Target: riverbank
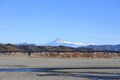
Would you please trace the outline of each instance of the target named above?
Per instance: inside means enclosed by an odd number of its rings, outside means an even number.
[[[108,59],[102,58],[70,58],[33,58],[26,56],[22,57],[10,56],[0,56],[0,69],[17,68],[74,68],[72,69],[65,69],[61,70],[57,69],[58,70],[54,70],[51,72],[0,72],[0,79],[3,80],[92,80],[94,77],[99,76],[115,76],[120,74],[120,69],[74,69],[76,68],[93,67],[114,67],[119,68],[120,66],[120,58],[113,59],[106,58]]]
[[[32,58],[27,56],[23,57],[9,56],[0,56],[0,68],[15,67],[29,67],[33,68],[31,67],[46,68],[54,68],[52,67],[56,68],[54,67],[58,68],[62,68],[67,67],[67,68],[72,67],[74,68],[79,67],[120,67],[120,58],[115,59],[111,59],[107,58],[108,59],[102,58],[93,58],[95,59],[87,58],[69,58],[71,59],[67,58]]]

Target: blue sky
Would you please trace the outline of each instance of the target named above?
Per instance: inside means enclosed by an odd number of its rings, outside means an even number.
[[[43,44],[53,40],[54,39],[58,37],[61,37],[69,41],[80,42],[90,43],[103,44],[120,44],[120,0],[0,0],[0,43],[19,43],[26,42],[30,43]]]

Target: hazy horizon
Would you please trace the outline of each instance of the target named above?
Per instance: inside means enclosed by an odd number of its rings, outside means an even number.
[[[71,43],[75,44],[73,43],[78,44],[76,43],[80,44],[86,44],[86,46],[91,45],[120,45],[120,44],[101,44],[91,43],[79,42],[75,42],[64,39],[61,37],[59,37],[53,40],[49,41],[48,41],[45,43],[37,44],[33,42],[28,43],[30,42],[24,42],[14,43],[8,42],[4,43],[0,43],[1,44],[10,44],[19,45],[23,44],[27,44],[31,45],[29,44],[34,45],[41,46],[39,45],[44,46],[45,46],[50,43],[57,41],[56,40],[60,38],[66,42]],[[50,46],[49,44],[48,46]],[[83,45],[83,46],[84,46],[85,45]]]

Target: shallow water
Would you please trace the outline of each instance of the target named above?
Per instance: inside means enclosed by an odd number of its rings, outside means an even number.
[[[120,69],[120,68],[108,67],[110,68],[96,68],[92,67],[94,68],[6,68],[2,69],[1,67],[0,72],[48,72],[45,74],[37,74],[37,76],[63,76],[67,75],[68,76],[77,77],[88,78],[94,80],[120,80],[120,73],[114,73],[100,72],[78,72],[80,73],[76,72],[71,72],[67,71],[69,72],[65,71],[63,72],[59,70],[68,70],[73,69],[71,70],[79,69],[83,69],[81,70],[88,69]],[[55,71],[58,70],[60,71]]]
[[[111,69],[120,69],[120,67],[83,67],[79,68],[0,68],[0,72],[45,72],[57,70],[68,70],[73,69],[71,70],[79,69],[83,70],[88,69],[108,69],[106,70]]]

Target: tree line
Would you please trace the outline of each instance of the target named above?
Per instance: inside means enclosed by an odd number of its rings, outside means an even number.
[[[9,44],[0,44],[0,51],[25,51],[29,52],[30,51],[34,51],[47,52],[63,52],[61,51],[66,52],[71,52],[84,51],[93,51],[93,49],[91,48],[81,48],[83,47],[76,48],[64,46],[60,45],[62,46],[42,46],[28,45],[21,45],[17,46],[19,45]]]

